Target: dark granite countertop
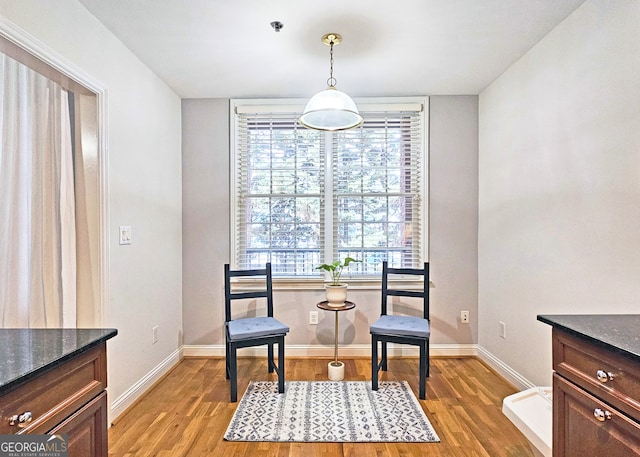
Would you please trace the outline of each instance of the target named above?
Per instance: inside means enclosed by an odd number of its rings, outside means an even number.
[[[0,390],[0,394],[7,392],[33,377],[59,365],[75,355],[82,353],[111,338],[117,334],[117,330],[113,329],[0,329]]]
[[[537,320],[577,336],[587,339],[596,344],[624,355],[640,362],[640,315],[606,314],[592,315],[538,315]]]

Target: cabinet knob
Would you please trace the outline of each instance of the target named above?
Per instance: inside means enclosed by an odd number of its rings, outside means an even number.
[[[604,370],[598,370],[596,374],[597,378],[600,382],[605,383],[611,380],[614,378],[613,374],[609,372],[605,372]]]
[[[594,416],[598,421],[603,422],[606,420],[611,420],[612,418],[612,414],[610,411],[599,409],[601,408],[596,408],[594,411]]]
[[[32,418],[32,414],[29,410],[20,414],[11,416],[9,418],[9,425],[12,426],[18,425],[19,427],[23,427],[30,422],[31,422]]]

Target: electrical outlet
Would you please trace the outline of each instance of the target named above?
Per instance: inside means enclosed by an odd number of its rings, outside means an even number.
[[[502,338],[506,339],[506,326],[505,322],[499,320],[500,332],[499,336]]]
[[[152,328],[152,344],[154,344],[158,342],[159,338],[159,325],[158,327],[157,325]]]
[[[460,315],[461,323],[468,324],[469,322],[469,311],[467,310],[463,310]]]
[[[316,325],[320,322],[318,322],[319,317],[318,315],[318,311],[310,311],[309,316],[309,324],[312,325]]]

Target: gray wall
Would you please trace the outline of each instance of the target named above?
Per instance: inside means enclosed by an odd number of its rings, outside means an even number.
[[[434,308],[431,321],[435,331],[434,342],[444,344],[477,343],[477,328],[478,318],[477,299],[478,283],[477,260],[478,198],[478,96],[431,96],[430,101],[430,228],[430,260],[432,267],[431,278],[436,286],[430,293]],[[470,310],[470,324],[460,324],[460,310]]]
[[[541,41],[480,95],[479,296],[479,342],[481,346],[535,384],[551,385],[551,328],[536,321],[536,314],[589,313],[639,313],[640,288],[640,3],[636,0],[595,0],[586,2]],[[507,324],[507,339],[499,338],[499,320]]]
[[[463,344],[476,342],[477,317],[477,152],[478,98],[474,96],[446,97],[430,97],[430,213],[431,279],[436,287],[432,291],[433,344]],[[223,265],[229,258],[229,177],[228,100],[187,99],[182,101],[183,119],[183,309],[184,344],[189,345],[223,345]],[[292,328],[287,340],[289,353],[307,353],[326,348],[330,352],[333,336],[333,315],[322,312],[320,326],[308,325],[308,314],[325,295],[322,289],[295,289],[289,288],[275,290],[276,314]],[[369,325],[379,314],[379,289],[351,289],[349,297],[358,304],[355,310],[341,314],[341,341],[365,348],[370,342]],[[459,324],[459,312],[463,309],[471,311],[472,325]]]
[[[224,320],[223,293],[223,265],[229,261],[229,216],[230,212],[229,191],[229,102],[225,99],[182,99],[183,199],[183,327],[185,344],[223,344],[222,324]]]

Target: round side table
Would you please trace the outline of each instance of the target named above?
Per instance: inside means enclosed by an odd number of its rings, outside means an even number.
[[[335,312],[335,329],[334,352],[334,360],[328,364],[328,376],[330,380],[339,381],[344,380],[344,363],[339,361],[338,360],[338,339],[339,325],[338,316],[340,311],[346,311],[355,308],[355,303],[346,300],[343,305],[337,306],[330,305],[327,300],[317,303],[317,307],[323,310]]]

